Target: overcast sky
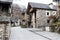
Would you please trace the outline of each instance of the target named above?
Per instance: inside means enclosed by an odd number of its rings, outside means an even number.
[[[23,6],[27,7],[28,2],[34,2],[39,3],[43,3],[47,4],[52,3],[52,0],[13,0],[13,3],[20,5],[25,5]]]

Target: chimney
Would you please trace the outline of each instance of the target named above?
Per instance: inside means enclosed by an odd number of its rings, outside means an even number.
[[[51,8],[53,8],[53,3],[50,3],[49,6]]]

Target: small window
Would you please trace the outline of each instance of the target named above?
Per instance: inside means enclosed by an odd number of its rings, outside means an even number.
[[[54,10],[53,15],[56,15],[56,12]]]
[[[47,15],[49,15],[49,12],[47,12]]]
[[[47,23],[51,22],[49,21],[51,20],[47,20]]]
[[[50,13],[48,12],[46,12],[46,16],[50,16]]]

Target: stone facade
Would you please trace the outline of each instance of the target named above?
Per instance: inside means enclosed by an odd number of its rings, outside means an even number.
[[[56,15],[56,11],[46,10],[37,9],[36,14],[36,21],[37,27],[44,26],[48,26],[49,24],[48,22],[47,24],[48,17],[51,15]],[[49,15],[47,15],[47,12],[49,12]],[[54,12],[55,12],[55,13],[54,14]]]
[[[28,16],[27,21],[28,19],[27,23],[27,27],[32,28],[30,27],[34,28],[38,28],[42,27],[49,26],[50,22],[49,18],[47,18],[51,15],[56,15],[56,5],[55,7],[52,3],[50,4],[46,4],[36,3],[30,2],[28,3],[27,14]]]
[[[4,1],[6,0],[0,0],[0,40],[9,40],[10,32],[10,26],[11,28],[10,23],[10,18],[11,18],[10,14],[11,12],[10,11],[11,7],[11,3],[10,2],[6,2],[9,0]]]
[[[35,17],[35,13],[31,13],[34,14],[32,16],[32,20],[30,21],[32,21],[31,25],[32,25],[34,29],[35,27],[34,28],[35,25],[35,18],[36,20],[36,28],[45,27],[45,26],[49,26],[49,23],[46,21],[48,21],[48,17],[52,15],[56,15],[56,11],[50,10],[45,10],[37,9],[36,12],[36,19]],[[49,12],[49,15],[47,15],[47,12]],[[50,21],[49,20],[49,22],[50,22]]]

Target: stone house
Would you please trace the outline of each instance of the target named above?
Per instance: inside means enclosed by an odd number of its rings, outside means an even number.
[[[26,28],[26,12],[25,11],[21,13],[20,22],[20,24],[22,28]]]
[[[11,22],[12,20],[12,25],[18,26],[26,24],[25,23],[25,14],[26,8],[25,8],[21,5],[23,7],[22,9],[19,5],[15,4],[12,4],[12,12],[11,17],[12,15]]]
[[[21,7],[20,9],[19,5],[15,4],[12,4],[12,8],[11,19],[12,26],[19,26],[20,24],[20,19],[22,11],[21,13]]]
[[[9,40],[10,32],[10,26],[11,28],[10,24],[10,20],[11,16],[10,15],[11,11],[10,8],[11,10],[11,5],[13,0],[0,0],[0,40]]]
[[[49,26],[50,20],[47,18],[51,15],[56,15],[56,6],[52,4],[53,3],[47,4],[37,3],[29,2],[28,4],[26,16],[27,18],[26,17],[27,23],[27,27],[32,28],[30,27],[35,28],[37,28]]]
[[[25,22],[24,24],[25,20],[25,13],[22,13],[21,16],[21,24],[25,25]]]

